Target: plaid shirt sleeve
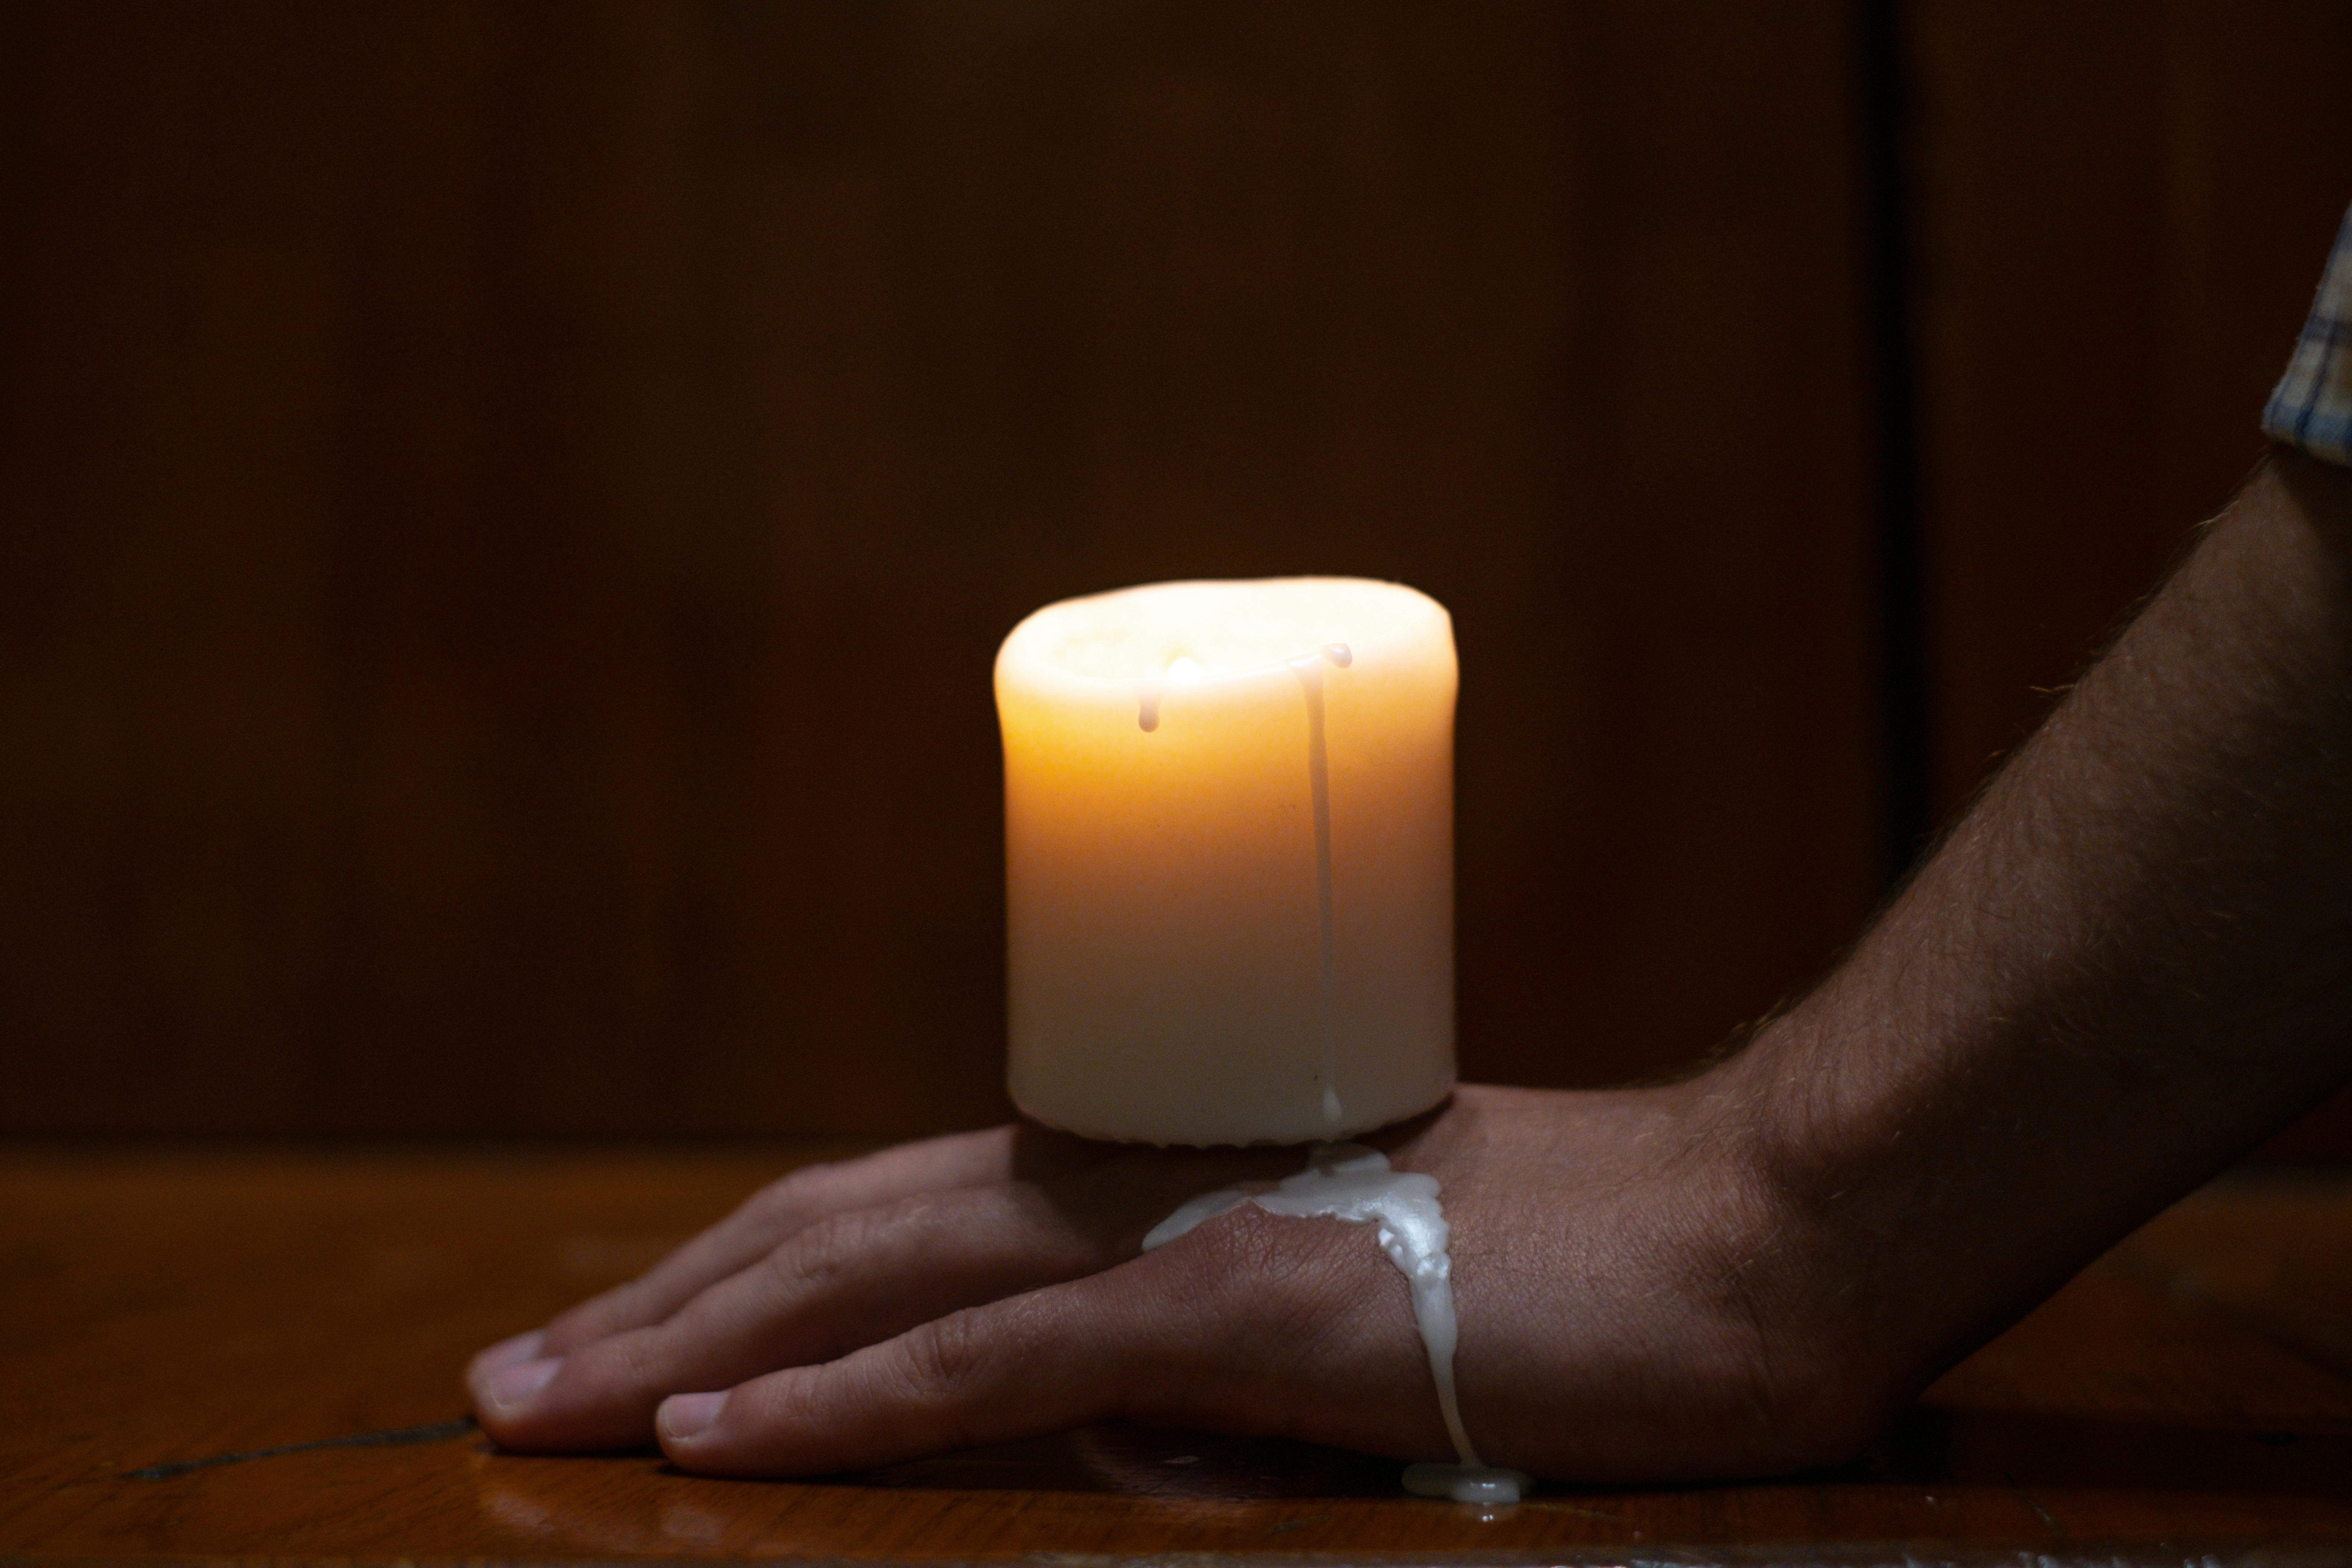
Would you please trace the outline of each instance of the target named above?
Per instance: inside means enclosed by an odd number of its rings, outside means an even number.
[[[2352,467],[2352,212],[2338,233],[2313,307],[2286,370],[2263,412],[2262,426],[2266,435],[2326,461]]]

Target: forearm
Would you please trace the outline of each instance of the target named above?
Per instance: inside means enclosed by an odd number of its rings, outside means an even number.
[[[2080,682],[1836,974],[1735,1064],[1733,1077],[1750,1099],[1770,1182],[1788,1195],[1792,1214],[1856,1260],[1846,1307],[1857,1321],[1909,1325],[1893,1382],[1921,1379],[2064,1278],[2097,1251],[2352,1074],[2352,473],[2287,453],[2267,466],[2113,649]]]

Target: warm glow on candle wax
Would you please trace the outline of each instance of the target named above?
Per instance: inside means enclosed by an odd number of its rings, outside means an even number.
[[[1010,1086],[1016,1103],[1038,1121],[1092,1136],[1174,1143],[1291,1142],[1346,1136],[1415,1114],[1440,1101],[1453,1086],[1452,729],[1456,672],[1448,616],[1433,600],[1404,587],[1349,578],[1163,584],[1049,605],[1016,626],[997,658],[996,690],[1005,747],[1010,940]]]

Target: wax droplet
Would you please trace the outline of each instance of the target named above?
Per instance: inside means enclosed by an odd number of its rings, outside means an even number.
[[[1321,657],[1338,668],[1346,668],[1352,666],[1352,654],[1349,646],[1344,643],[1326,644],[1320,650]]]
[[[1160,709],[1165,689],[1163,683],[1156,681],[1139,681],[1136,688],[1139,708],[1139,726],[1145,732],[1156,731],[1160,721]]]
[[[1405,1489],[1418,1496],[1445,1498],[1460,1503],[1485,1505],[1517,1504],[1532,1481],[1525,1473],[1502,1468],[1447,1463],[1419,1463],[1408,1466],[1402,1477]]]

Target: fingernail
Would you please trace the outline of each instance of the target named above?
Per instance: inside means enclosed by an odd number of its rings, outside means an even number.
[[[491,1375],[482,1387],[487,1403],[501,1412],[509,1411],[529,1402],[551,1381],[562,1365],[562,1358],[545,1358],[509,1367]]]
[[[473,1359],[468,1372],[475,1377],[481,1378],[507,1368],[539,1357],[546,1338],[544,1331],[531,1331],[499,1342],[481,1351]]]
[[[657,1412],[657,1426],[664,1437],[681,1440],[693,1437],[709,1427],[718,1418],[729,1396],[726,1391],[673,1395],[663,1402]]]

